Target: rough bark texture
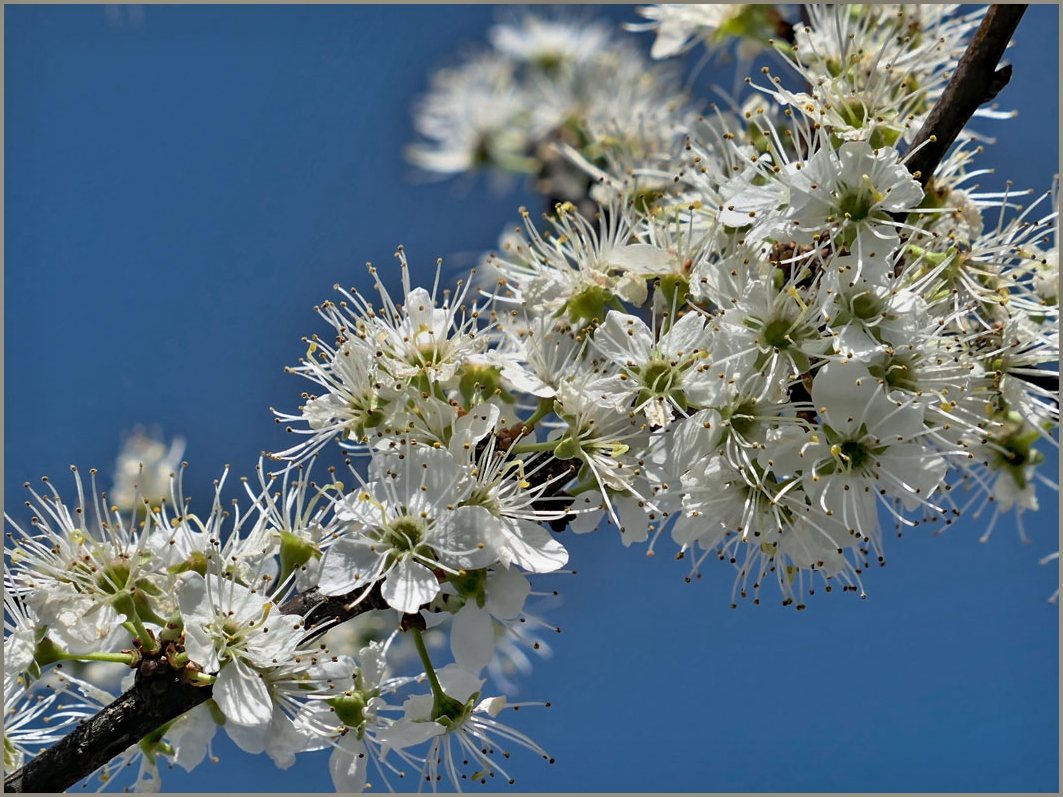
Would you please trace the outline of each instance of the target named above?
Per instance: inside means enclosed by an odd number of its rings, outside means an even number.
[[[172,672],[165,676],[144,679],[95,716],[83,724],[55,745],[29,761],[20,769],[4,780],[5,792],[63,792],[108,762],[161,726],[210,698],[213,690],[209,687],[195,687],[178,679]]]

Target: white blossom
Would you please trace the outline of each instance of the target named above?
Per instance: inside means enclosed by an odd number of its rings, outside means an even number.
[[[383,578],[382,594],[390,606],[410,614],[439,594],[440,584],[436,569],[452,574],[490,564],[493,545],[486,544],[493,526],[475,506],[456,506],[471,488],[471,481],[448,451],[413,445],[405,450],[374,454],[370,467],[371,481],[343,497],[335,512],[346,530],[329,546],[322,563],[319,588],[328,595],[346,594],[359,589],[363,593]]]

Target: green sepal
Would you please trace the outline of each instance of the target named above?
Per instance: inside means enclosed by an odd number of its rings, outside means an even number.
[[[996,453],[996,464],[1008,470],[1019,489],[1025,489],[1028,483],[1025,472],[1027,466],[1039,464],[1045,458],[1041,452],[1032,447],[1040,436],[1037,430],[1027,425],[1019,414],[1010,410],[1006,415],[1005,422],[1010,429],[1003,438],[997,438],[995,442],[1004,449]]]
[[[317,546],[293,533],[286,531],[280,531],[280,561],[281,569],[279,578],[282,583],[297,569],[301,568],[313,558],[320,555]]]
[[[40,670],[39,668],[66,659],[68,656],[67,652],[49,637],[45,636],[37,645],[34,654],[34,664],[38,667],[37,672],[32,674],[35,679],[40,677]]]
[[[478,692],[469,698],[469,700],[463,703],[443,693],[435,694],[432,716],[433,720],[445,726],[449,726],[457,723],[464,719],[474,706],[479,696]]]
[[[132,621],[138,616],[136,602],[130,591],[123,590],[114,595],[110,602],[115,611]]]
[[[675,274],[668,274],[660,277],[655,286],[662,296],[665,307],[669,312],[683,308],[689,297],[689,278],[683,275]]]
[[[470,365],[463,368],[459,381],[459,391],[463,399],[463,405],[464,409],[470,409],[480,402],[497,394],[505,403],[513,403],[517,399],[504,388],[501,375],[501,369],[496,366],[474,366]]]
[[[465,571],[463,573],[450,576],[447,581],[454,586],[460,596],[464,599],[463,604],[470,599],[474,599],[478,607],[483,608],[486,602],[486,594],[487,572],[486,568],[477,570]]]
[[[169,574],[177,575],[189,571],[195,572],[205,577],[207,570],[208,559],[204,553],[198,551],[193,553],[184,561],[168,567]]]
[[[566,305],[566,310],[569,317],[577,325],[581,322],[600,322],[605,319],[607,306],[611,305],[613,298],[613,294],[600,286],[590,286],[571,298]]]
[[[220,708],[214,700],[212,698],[204,703],[206,704],[211,717],[217,726],[224,726],[227,720]]]
[[[153,599],[139,586],[135,586],[131,592],[134,607],[138,617],[143,621],[148,621],[161,626],[165,626],[165,618],[160,617],[155,611]]]
[[[168,622],[164,623],[163,628],[159,635],[159,639],[160,643],[176,642],[180,640],[184,631],[183,618],[179,611],[175,611],[171,616]]]
[[[582,452],[578,439],[566,433],[559,441],[554,449],[554,456],[561,460],[565,460],[578,458]]]

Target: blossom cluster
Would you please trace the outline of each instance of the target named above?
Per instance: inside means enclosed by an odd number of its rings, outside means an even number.
[[[419,139],[407,146],[406,157],[426,175],[449,176],[486,168],[496,177],[519,175],[532,177],[537,191],[550,199],[578,201],[585,199],[589,176],[557,155],[557,145],[564,144],[597,158],[620,163],[631,157],[651,158],[663,147],[683,139],[675,124],[675,114],[692,114],[680,73],[674,63],[648,61],[634,40],[622,38],[606,22],[514,12],[508,22],[501,22],[488,30],[489,45],[456,64],[439,70],[432,76],[430,91],[416,102],[412,118]]]
[[[981,18],[949,6],[811,6],[805,23],[786,24],[775,6],[664,6],[639,9],[656,35],[653,59],[737,39],[780,60],[787,80],[765,68],[733,106],[700,112],[670,67],[657,65],[601,24],[531,15],[491,29],[492,48],[438,74],[414,113],[420,137],[408,155],[423,170],[448,175],[480,168],[537,175],[553,206],[541,219],[527,211],[469,278],[448,289],[415,287],[400,247],[401,297],[370,267],[376,295],[345,289],[316,309],[330,331],[306,338],[306,356],[288,370],[310,384],[297,410],[273,412],[295,438],[242,482],[248,503],[225,507],[221,477],[210,512],[196,514],[182,492],[181,448],[138,441],[111,500],[74,472],[77,500],[66,504],[52,485],[31,492],[29,526],[14,520],[5,558],[6,773],[53,739],[22,730],[81,681],[68,679],[58,689],[45,677],[56,662],[110,662],[173,670],[184,682],[212,687],[212,699],[141,743],[141,787],[156,786],[159,755],[190,768],[204,759],[217,723],[245,750],[266,753],[284,768],[302,751],[331,748],[330,770],[338,790],[361,791],[373,765],[387,784],[410,769],[430,785],[508,776],[497,754],[514,744],[549,758],[535,742],[499,721],[508,679],[541,646],[527,604],[533,577],[563,571],[569,560],[560,533],[614,525],[624,545],[656,546],[668,537],[696,575],[709,556],[734,565],[733,601],[777,587],[783,603],[801,608],[817,587],[862,593],[868,562],[884,562],[883,528],[937,527],[993,507],[986,534],[1001,511],[1037,509],[1039,446],[1055,445],[1058,403],[1058,249],[1056,189],[1020,210],[1015,195],[977,192],[979,138],[965,133],[932,176],[911,174],[912,142]],[[338,445],[346,460],[315,482],[310,471]],[[84,699],[61,727],[96,710]],[[157,472],[173,473],[160,492]]]
[[[479,516],[480,504],[460,511],[441,504],[455,485],[447,452],[418,449],[392,472],[372,471],[381,479],[346,490],[337,479],[319,487],[298,466],[273,475],[260,468],[257,488],[243,481],[252,506],[243,512],[223,507],[221,478],[210,513],[202,517],[188,510],[180,471],[173,477],[171,497],[125,515],[97,491],[93,472],[89,491],[75,469],[77,503],[68,505],[54,488],[39,492],[31,488],[33,518],[27,530],[9,518],[14,544],[5,551],[5,639],[6,769],[17,769],[37,749],[57,740],[56,732],[95,713],[112,699],[97,688],[80,701],[47,715],[61,694],[82,694],[90,684],[67,676],[57,690],[49,665],[78,662],[127,664],[142,676],[163,669],[192,685],[212,686],[212,701],[183,715],[139,749],[137,789],[158,787],[158,755],[191,769],[205,758],[218,723],[243,750],[268,754],[279,767],[289,767],[299,752],[332,747],[330,768],[338,791],[359,791],[366,786],[369,760],[378,760],[382,777],[405,774],[402,764],[433,772],[453,739],[477,749],[497,732],[546,756],[536,745],[493,719],[506,704],[506,696],[481,694],[486,680],[478,674],[495,659],[496,634],[516,647],[535,638],[519,630],[531,584],[516,569],[476,567],[490,562],[474,535],[459,525],[465,515]],[[453,614],[454,665],[398,677],[402,657],[389,654],[401,615],[414,622],[423,603],[426,614]],[[352,609],[365,597],[352,587],[363,577],[382,584],[384,623],[354,631],[317,621],[291,601],[297,590],[344,594]],[[564,548],[546,539],[535,565],[554,570],[565,561]],[[534,554],[520,540],[519,521],[514,521],[513,546],[499,545],[524,566]],[[440,583],[423,562],[449,568],[460,588]],[[22,728],[44,715],[50,719],[47,732]],[[485,760],[478,769],[484,776],[505,771]],[[416,641],[428,663],[423,620]],[[406,749],[429,742],[427,759]],[[104,782],[122,767],[114,763],[99,776]],[[429,472],[450,478],[433,485],[424,468]],[[333,645],[358,653],[333,654]],[[483,501],[492,495],[490,484],[483,487]]]

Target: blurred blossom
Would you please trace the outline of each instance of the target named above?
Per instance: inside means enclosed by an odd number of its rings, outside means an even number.
[[[171,495],[171,477],[179,470],[186,443],[184,437],[176,436],[168,446],[156,429],[148,434],[139,426],[123,443],[116,462],[114,485],[108,497],[121,512],[132,512],[136,503],[146,501],[154,506]]]

